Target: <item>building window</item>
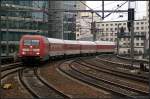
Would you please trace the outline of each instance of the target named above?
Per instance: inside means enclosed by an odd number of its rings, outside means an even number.
[[[130,53],[130,49],[128,49],[128,53]]]
[[[124,54],[126,54],[126,51],[124,51]]]
[[[137,30],[139,30],[139,27],[136,27]]]
[[[104,26],[104,24],[101,25]]]
[[[110,31],[113,31],[113,28],[110,28]]]
[[[144,46],[144,43],[141,43],[141,46]]]
[[[136,46],[139,46],[139,43],[136,43]]]
[[[139,40],[138,36],[137,38],[136,36],[136,40]]]
[[[137,25],[139,25],[139,22],[136,22]]]
[[[108,28],[106,28],[106,31],[108,31]]]
[[[100,27],[100,24],[97,24],[97,27]]]
[[[113,38],[111,38],[110,41],[113,41]]]
[[[114,24],[117,26],[117,23]]]
[[[141,30],[145,29],[143,28],[145,27],[141,27]]]
[[[124,31],[126,31],[126,27],[124,27]]]
[[[141,39],[142,40],[144,40],[143,36]]]
[[[126,25],[126,23],[123,23],[123,25]]]
[[[130,46],[130,43],[127,44]]]
[[[108,26],[108,24],[105,25]]]
[[[145,35],[145,32],[141,32],[141,35]]]
[[[112,26],[113,26],[113,24],[109,24]]]
[[[139,54],[142,54],[142,52],[143,51],[139,50]]]
[[[144,24],[142,21],[141,24]]]
[[[117,28],[115,28],[115,31],[117,31]]]

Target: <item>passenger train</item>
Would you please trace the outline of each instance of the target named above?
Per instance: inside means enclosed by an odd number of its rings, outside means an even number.
[[[48,38],[44,36],[38,35],[23,35],[20,41],[19,48],[19,56],[24,63],[27,62],[35,60],[38,61],[44,61],[48,60],[52,58],[60,57],[75,56],[88,55],[92,55],[100,53],[114,53],[115,51],[116,46],[114,42],[102,41],[94,41],[96,42],[88,41],[82,41],[68,40],[64,40],[52,38]]]

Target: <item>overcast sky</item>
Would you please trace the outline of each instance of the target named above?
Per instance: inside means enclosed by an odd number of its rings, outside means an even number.
[[[146,15],[146,1],[135,1],[137,2],[133,3],[135,6],[135,12],[136,10],[135,15],[135,19],[142,19],[144,15],[145,17]],[[113,21],[118,20],[127,20],[127,12],[123,12],[125,13],[114,13],[107,17],[105,20],[109,20]],[[118,4],[120,5],[124,3],[126,1],[104,1],[105,6],[104,6],[105,8],[104,9],[108,10],[112,10],[116,9]],[[87,1],[87,5],[93,9],[98,10],[102,10],[102,1]],[[121,10],[127,10],[128,8],[128,2],[120,8],[118,9]],[[123,15],[123,17],[121,18],[119,18],[119,15]],[[105,14],[104,16],[108,14],[109,13],[105,13]],[[102,15],[101,12],[100,15]]]

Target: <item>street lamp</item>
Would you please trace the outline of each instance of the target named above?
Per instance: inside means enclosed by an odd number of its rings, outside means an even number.
[[[119,30],[120,22],[117,26],[117,55],[119,55]]]

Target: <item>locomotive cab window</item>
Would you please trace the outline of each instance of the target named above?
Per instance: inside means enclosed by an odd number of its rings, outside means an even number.
[[[31,45],[31,40],[24,40],[24,45]]]
[[[24,45],[39,45],[39,40],[24,40]]]
[[[39,40],[32,40],[32,45],[39,45]]]

